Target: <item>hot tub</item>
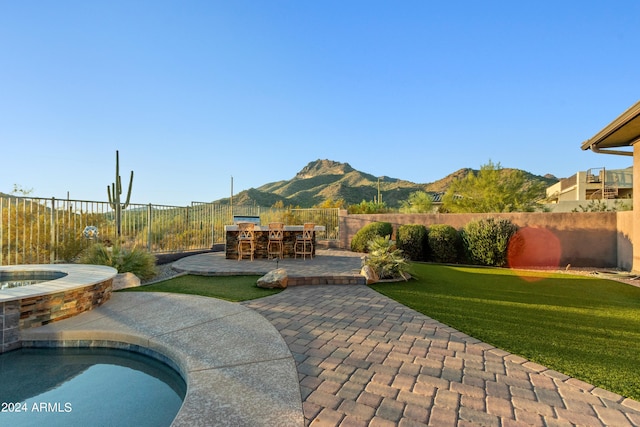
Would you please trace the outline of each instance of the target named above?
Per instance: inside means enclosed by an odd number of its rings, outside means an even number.
[[[21,347],[20,331],[25,329],[43,325],[74,316],[102,304],[110,298],[112,290],[112,281],[118,271],[112,267],[81,264],[36,264],[28,265],[0,266],[0,277],[35,277],[51,279],[35,284],[13,287],[0,290],[0,354]]]

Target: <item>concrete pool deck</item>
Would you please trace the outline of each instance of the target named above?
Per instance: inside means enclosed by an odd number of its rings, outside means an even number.
[[[166,357],[183,376],[187,384],[187,395],[172,426],[209,426],[214,425],[253,426],[299,426],[304,424],[298,379],[294,360],[284,340],[275,328],[258,313],[242,305],[205,297],[160,293],[114,293],[110,301],[102,306],[72,318],[24,331],[22,338],[24,346],[102,346],[142,350],[147,349]]]
[[[187,380],[189,392],[174,425],[323,426],[397,425],[460,426],[640,426],[640,403],[541,366],[480,341],[395,302],[362,285],[291,286],[277,295],[237,304],[196,296],[143,293],[116,293],[107,304],[80,316],[27,331],[32,340],[84,340],[98,344],[100,340],[122,341],[152,349],[174,360]],[[250,269],[244,273],[261,274],[259,262],[227,260],[207,253],[179,260],[180,270],[200,274],[237,274],[227,268]],[[352,274],[359,257],[328,251],[311,260],[297,260],[287,269],[291,275],[336,275],[331,266],[347,265],[348,271],[339,274]]]

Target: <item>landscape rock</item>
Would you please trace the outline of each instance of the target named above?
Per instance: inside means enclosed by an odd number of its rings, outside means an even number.
[[[379,281],[379,279],[378,275],[375,270],[368,265],[364,265],[361,270],[360,274],[365,277],[366,281],[367,284],[371,284],[375,283]]]
[[[136,287],[140,286],[140,279],[133,273],[128,272],[126,273],[121,273],[116,275],[113,279],[112,286],[113,290],[117,290],[129,288]]]
[[[261,288],[272,289],[283,289],[287,288],[288,284],[288,275],[285,269],[279,268],[269,272],[265,275],[257,280],[257,286]]]

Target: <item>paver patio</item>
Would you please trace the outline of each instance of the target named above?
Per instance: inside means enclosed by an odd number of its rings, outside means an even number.
[[[260,313],[279,330],[289,347],[297,364],[306,424],[322,426],[362,426],[366,425],[495,426],[640,426],[640,403],[574,379],[481,342],[402,305],[364,286],[328,286],[293,287],[279,294],[243,304]]]

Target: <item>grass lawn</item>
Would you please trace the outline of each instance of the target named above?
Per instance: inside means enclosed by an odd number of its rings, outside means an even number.
[[[207,276],[185,275],[163,281],[155,284],[121,290],[120,292],[168,292],[198,295],[217,298],[229,301],[236,302],[259,298],[271,295],[280,292],[280,289],[275,290],[259,288],[255,285],[260,275],[252,276]]]
[[[375,284],[371,287],[401,303],[467,334],[495,346],[576,378],[636,400],[640,400],[640,288],[613,281],[589,277],[542,272],[525,272],[506,269],[464,267],[412,263],[412,273],[416,279],[408,282]]]

